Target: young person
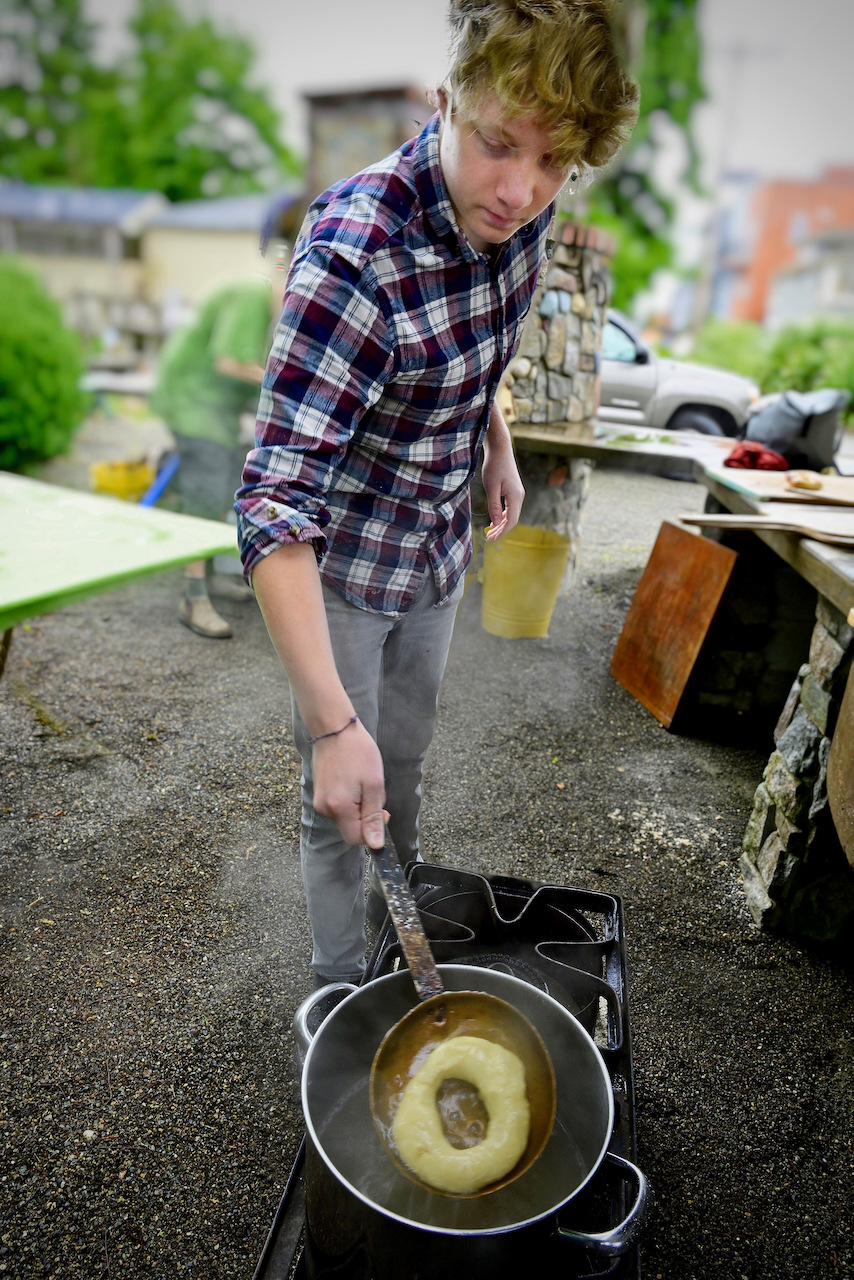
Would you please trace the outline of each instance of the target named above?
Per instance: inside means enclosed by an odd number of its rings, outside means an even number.
[[[515,351],[544,259],[557,195],[573,172],[602,165],[617,151],[636,118],[637,89],[620,67],[611,35],[609,0],[450,0],[455,47],[451,72],[436,94],[437,113],[417,137],[385,160],[325,192],[312,205],[296,245],[260,401],[256,438],[237,497],[243,561],[291,685],[295,739],[303,759],[302,866],[314,943],[312,963],[318,980],[358,979],[364,968],[364,848],[383,845],[385,812],[402,863],[417,856],[421,771],[434,728],[438,692],[471,549],[469,487],[480,458],[493,540],[516,525],[524,496],[507,427],[494,399],[501,374]]]
[[[151,400],[153,410],[164,418],[174,436],[180,460],[177,483],[183,513],[220,521],[231,508],[235,484],[239,482],[247,450],[239,444],[239,417],[250,401],[251,388],[261,385],[268,351],[274,292],[267,276],[260,273],[215,287],[201,303],[190,321],[169,337],[158,362],[156,384]],[[210,594],[232,601],[251,601],[252,593],[243,583],[215,577],[212,562],[201,560],[185,566],[183,594],[178,607],[179,620],[198,635],[216,639],[231,638],[232,629],[211,604]]]

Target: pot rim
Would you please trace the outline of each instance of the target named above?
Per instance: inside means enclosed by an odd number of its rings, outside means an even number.
[[[559,1014],[570,1020],[593,1053],[593,1058],[603,1078],[608,1110],[608,1120],[599,1154],[583,1179],[570,1194],[540,1213],[496,1227],[479,1229],[446,1227],[427,1223],[392,1211],[371,1199],[350,1182],[329,1158],[312,1120],[307,1099],[307,1083],[312,1059],[324,1029],[341,1009],[369,991],[375,991],[384,983],[392,983],[411,976],[406,968],[373,980],[364,987],[356,988],[336,1005],[323,1021],[315,1035],[307,1052],[301,1078],[301,1099],[308,1138],[337,1182],[368,1207],[405,1226],[442,1235],[466,1237],[495,1235],[518,1230],[541,1221],[557,1212],[581,1192],[598,1170],[605,1156],[612,1136],[614,1121],[614,1104],[613,1087],[601,1052],[593,1039],[575,1015],[553,997],[510,974],[498,973],[503,982],[516,984],[527,992],[535,989],[537,997],[552,1004]],[[479,972],[476,966],[441,964],[437,967],[441,973],[450,972],[471,975]],[[478,990],[475,985],[464,990]]]

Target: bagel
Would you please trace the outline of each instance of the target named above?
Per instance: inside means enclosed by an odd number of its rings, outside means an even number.
[[[523,1063],[517,1055],[499,1045],[478,1037],[460,1035],[449,1039],[433,1049],[405,1089],[392,1125],[392,1138],[402,1161],[421,1181],[449,1194],[468,1195],[502,1178],[518,1163],[527,1145],[530,1127],[530,1114]],[[458,1150],[450,1144],[443,1129],[436,1101],[437,1091],[444,1080],[455,1076],[477,1087],[489,1117],[485,1138],[475,1146]]]

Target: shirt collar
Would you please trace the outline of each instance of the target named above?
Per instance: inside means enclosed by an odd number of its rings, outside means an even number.
[[[440,115],[438,111],[429,121],[416,140],[413,176],[420,200],[426,216],[439,236],[453,241],[465,260],[471,262],[485,262],[487,258],[474,249],[458,224],[442,173],[439,154]]]

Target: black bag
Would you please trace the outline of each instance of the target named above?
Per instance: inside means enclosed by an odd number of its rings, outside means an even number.
[[[850,400],[850,391],[824,388],[809,392],[788,391],[749,420],[745,435],[746,440],[755,441],[783,455],[793,468],[805,467],[817,470],[834,465],[835,455],[840,445],[843,431],[842,411]]]

